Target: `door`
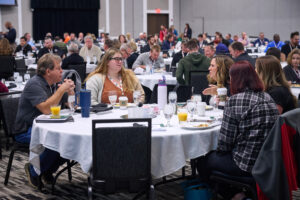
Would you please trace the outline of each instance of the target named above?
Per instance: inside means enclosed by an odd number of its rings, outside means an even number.
[[[168,30],[169,26],[169,15],[167,14],[148,14],[147,17],[147,29],[148,35],[154,35],[155,33],[159,34],[160,28],[161,25],[165,25]]]

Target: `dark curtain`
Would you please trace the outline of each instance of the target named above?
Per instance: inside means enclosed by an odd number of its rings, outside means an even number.
[[[58,36],[62,37],[64,32],[73,32],[77,35],[79,32],[88,33],[94,33],[96,36],[98,33],[98,11],[100,7],[100,0],[31,0],[31,7],[34,11],[33,12],[33,38],[36,40],[40,40],[44,39],[46,33],[51,32],[53,36]]]

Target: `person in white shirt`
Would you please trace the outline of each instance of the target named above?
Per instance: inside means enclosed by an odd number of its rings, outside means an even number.
[[[96,57],[98,62],[100,62],[101,55],[102,53],[101,49],[93,44],[93,40],[91,36],[90,35],[86,35],[84,39],[85,45],[80,50],[79,55],[85,59],[83,60],[87,62],[88,59],[87,58],[89,57],[91,62],[93,59],[93,57]]]

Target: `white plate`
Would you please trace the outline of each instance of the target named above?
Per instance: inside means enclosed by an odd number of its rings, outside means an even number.
[[[182,129],[193,130],[203,130],[212,128],[216,126],[214,123],[214,125],[208,124],[210,123],[193,122],[189,122],[180,126]],[[202,124],[206,124],[209,126],[201,127],[198,126]]]
[[[207,105],[206,104],[205,110],[213,110],[213,106]]]
[[[128,103],[127,105],[127,109],[129,107],[133,107],[137,106],[133,103]],[[114,108],[120,108],[120,107],[119,103],[118,103],[114,105]]]

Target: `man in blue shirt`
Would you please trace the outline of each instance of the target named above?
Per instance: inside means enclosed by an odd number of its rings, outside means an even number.
[[[168,35],[166,40],[163,42],[162,47],[162,51],[168,51],[170,49],[174,49],[175,45],[174,42],[174,36],[172,35]]]
[[[269,40],[268,39],[264,37],[264,33],[262,32],[260,32],[259,37],[258,39],[254,41],[253,45],[256,46],[265,46],[267,42],[268,44],[269,42]]]
[[[268,44],[265,50],[266,53],[268,49],[268,48],[273,47],[277,48],[277,49],[281,50],[281,48],[284,44],[284,42],[280,41],[280,37],[279,34],[274,34],[273,39],[273,41]]]

